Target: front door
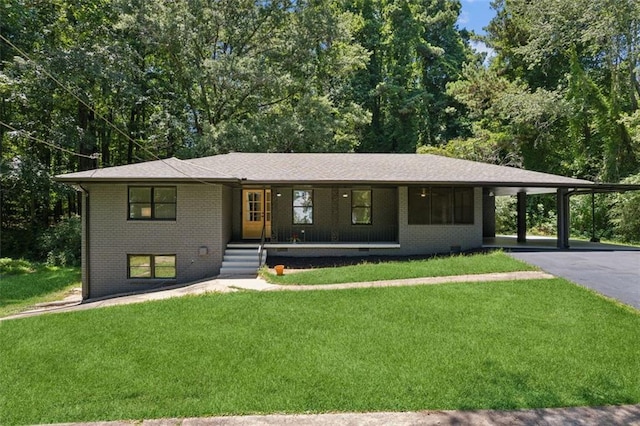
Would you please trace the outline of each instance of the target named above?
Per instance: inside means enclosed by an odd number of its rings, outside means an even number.
[[[271,234],[271,189],[243,189],[242,219],[242,239],[260,239],[262,234],[263,226],[265,238],[270,238]]]

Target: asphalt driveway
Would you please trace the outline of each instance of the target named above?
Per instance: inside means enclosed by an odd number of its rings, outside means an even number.
[[[514,257],[541,268],[548,273],[567,279],[631,306],[640,309],[640,250],[636,251],[551,251],[515,252],[509,254]]]

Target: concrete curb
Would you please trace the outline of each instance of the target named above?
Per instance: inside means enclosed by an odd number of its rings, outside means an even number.
[[[129,426],[133,425],[154,426],[265,426],[277,425],[320,426],[328,425],[343,426],[379,426],[392,424],[396,426],[431,425],[447,426],[470,425],[493,425],[497,426],[516,425],[559,426],[631,425],[636,426],[640,425],[640,405],[627,405],[623,406],[557,408],[505,411],[491,410],[457,411],[382,412],[368,413],[297,414],[286,415],[282,414],[214,417],[198,418],[175,418],[134,421],[121,421],[86,423],[63,423],[54,426]]]

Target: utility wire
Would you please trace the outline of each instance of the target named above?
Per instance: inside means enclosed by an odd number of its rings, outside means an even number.
[[[132,138],[113,123],[97,111],[90,105],[81,98],[73,91],[59,80],[55,76],[31,59],[29,55],[1,34],[0,35],[0,40],[2,40],[15,50],[26,60],[35,66],[48,77],[97,116],[117,132],[155,159],[160,161],[167,166],[188,178],[192,179],[201,183],[208,184],[210,185],[211,183],[189,175],[183,171],[178,169],[164,160]]]
[[[8,129],[13,131],[18,132],[30,139],[48,146],[70,154],[80,157],[91,159],[97,159],[99,155],[88,155],[75,152],[55,144],[36,137],[29,134],[27,131],[18,129],[0,120],[0,124]]]

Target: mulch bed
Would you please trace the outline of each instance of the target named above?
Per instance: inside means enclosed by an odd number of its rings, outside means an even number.
[[[341,256],[329,257],[325,256],[315,257],[301,257],[279,256],[268,255],[266,263],[270,269],[279,264],[285,265],[287,269],[308,269],[354,265],[365,263],[376,263],[396,261],[422,260],[439,257],[447,257],[452,254],[445,254],[418,255],[406,256],[380,256],[376,255],[366,256]],[[466,255],[489,251],[485,249],[478,249],[456,254],[457,255]]]

